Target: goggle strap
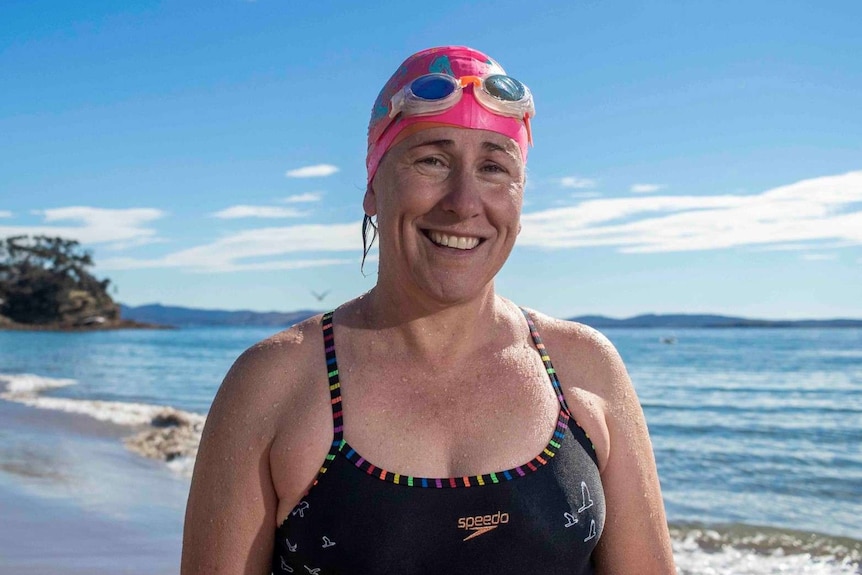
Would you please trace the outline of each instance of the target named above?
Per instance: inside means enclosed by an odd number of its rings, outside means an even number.
[[[483,79],[477,76],[463,76],[458,79],[458,83],[462,89],[471,83],[474,87],[474,89],[483,87]]]
[[[402,104],[404,97],[402,91],[398,91],[390,100],[389,111],[388,115],[390,122],[397,114]]]

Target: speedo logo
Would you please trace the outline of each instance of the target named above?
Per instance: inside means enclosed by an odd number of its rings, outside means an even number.
[[[472,532],[463,539],[463,542],[479,536],[497,528],[500,524],[505,524],[509,522],[509,514],[499,511],[492,515],[483,515],[459,518],[457,522],[458,528]]]

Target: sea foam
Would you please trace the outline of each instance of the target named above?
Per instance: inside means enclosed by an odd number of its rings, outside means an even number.
[[[0,385],[5,387],[0,398],[36,408],[85,415],[101,421],[132,428],[135,433],[124,440],[126,447],[132,451],[144,456],[165,461],[173,471],[190,477],[205,420],[205,416],[165,406],[138,403],[64,398],[42,395],[48,391],[76,384],[76,380],[44,377],[32,374],[0,374]]]
[[[78,383],[73,379],[49,378],[31,374],[6,375],[0,374],[0,384],[5,384],[5,393],[0,394],[1,398],[13,400],[9,395],[23,396],[34,396],[42,391],[54,388],[58,388],[68,386]]]
[[[856,575],[860,573],[860,562],[862,558],[862,544],[856,540],[813,533],[798,532],[767,527],[743,525],[730,525],[717,527],[675,526],[671,528],[673,551],[679,575]]]

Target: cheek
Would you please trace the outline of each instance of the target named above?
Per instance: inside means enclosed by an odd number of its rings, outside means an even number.
[[[506,204],[502,216],[510,227],[515,227],[516,233],[520,231],[520,221],[522,213],[523,203],[523,187],[519,185],[515,185],[510,188],[509,192],[506,196]]]
[[[409,217],[422,215],[432,210],[435,204],[439,201],[441,194],[436,188],[419,178],[410,178],[405,177],[394,179],[391,187],[386,189],[386,193],[378,203],[379,209],[389,214]]]
[[[427,196],[419,190],[406,186],[395,186],[380,191],[377,196],[377,222],[380,230],[388,235],[398,234],[415,219],[427,213],[433,204],[429,202]]]
[[[520,207],[523,203],[525,186],[522,182],[514,185],[511,191],[512,195],[516,198],[517,203]]]
[[[515,183],[510,186],[509,187],[507,195],[510,203],[513,208],[516,209],[519,215],[523,206],[524,196],[524,185],[521,183]]]

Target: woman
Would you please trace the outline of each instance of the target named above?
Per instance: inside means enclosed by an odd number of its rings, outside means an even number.
[[[376,216],[379,235],[379,274],[373,290],[326,315],[312,318],[247,350],[230,370],[212,406],[198,456],[186,516],[182,573],[298,573],[302,574],[527,573],[671,574],[674,568],[655,465],[642,412],[619,355],[605,338],[587,327],[523,310],[494,292],[494,277],[506,260],[519,233],[532,102],[530,91],[484,54],[466,47],[445,47],[422,51],[408,58],[385,85],[373,109],[369,128],[368,185],[363,204],[367,220]]]

